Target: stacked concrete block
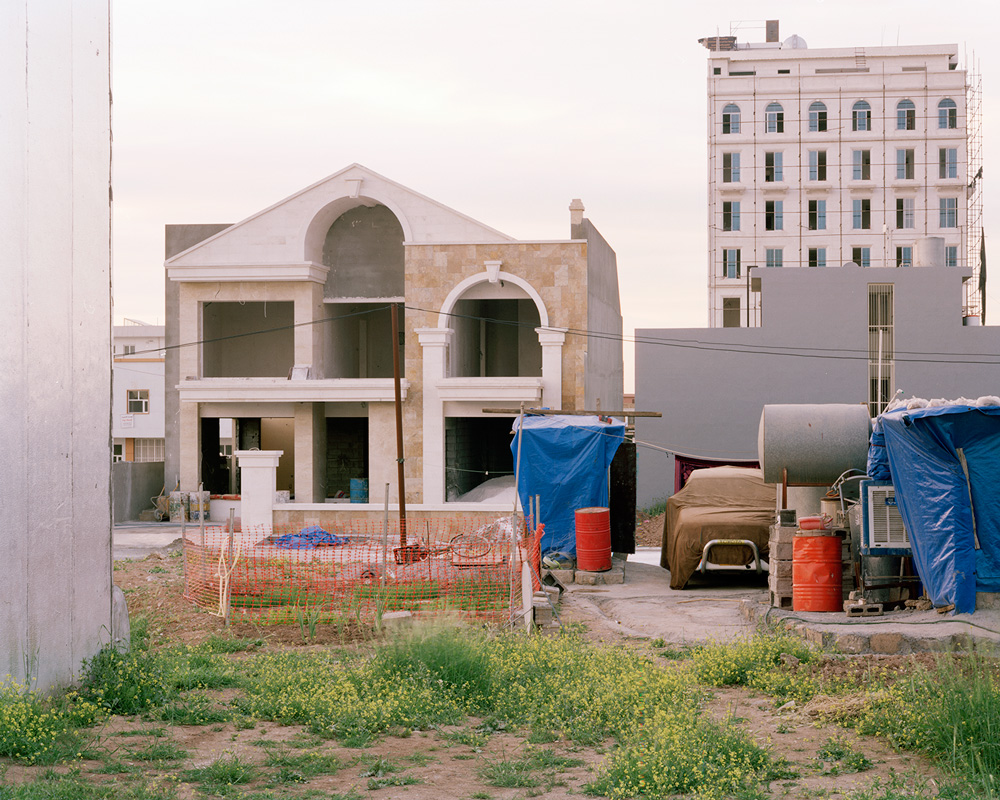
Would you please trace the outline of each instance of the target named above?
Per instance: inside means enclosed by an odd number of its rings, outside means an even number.
[[[850,531],[846,529],[838,529],[838,534],[842,534],[842,592],[845,599],[850,597],[855,588],[854,573],[854,563],[851,550],[852,544]]]
[[[533,617],[535,625],[543,628],[558,624],[555,610],[559,604],[560,596],[560,590],[556,587],[543,586],[540,590],[535,592],[533,598]]]
[[[795,526],[785,526],[775,523],[770,528],[768,564],[769,562],[769,574],[768,581],[770,604],[774,607],[791,609],[792,605],[792,566],[794,537],[797,529]]]

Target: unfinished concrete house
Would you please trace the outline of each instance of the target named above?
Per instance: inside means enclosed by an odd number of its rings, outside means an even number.
[[[620,407],[623,389],[622,330],[615,254],[574,200],[568,240],[519,241],[355,164],[236,224],[166,226],[167,364],[166,481],[190,492],[201,483],[212,493],[239,493],[239,474],[230,451],[279,451],[274,488],[290,495],[273,509],[275,524],[313,523],[335,513],[380,511],[388,483],[391,503],[398,501],[392,347],[400,348],[406,501],[416,511],[464,510],[463,495],[489,479],[514,473],[509,444],[512,417],[484,413],[484,408],[530,406],[571,409]],[[391,334],[391,306],[396,303],[401,318],[398,342]],[[612,334],[614,338],[587,338],[586,330]],[[356,490],[368,486],[370,504]],[[232,430],[231,440],[223,441],[219,432]]]

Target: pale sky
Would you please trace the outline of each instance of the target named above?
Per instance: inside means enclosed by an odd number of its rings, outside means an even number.
[[[964,0],[960,3],[866,0],[682,3],[671,0],[508,0],[502,3],[483,0],[207,0],[152,3],[121,0],[113,4],[113,238],[115,322],[125,317],[163,324],[163,233],[165,224],[237,222],[355,162],[521,240],[569,238],[569,201],[579,196],[590,218],[617,252],[625,333],[647,327],[695,327],[707,325],[706,52],[696,41],[742,20],[741,40],[763,41],[763,19],[779,19],[781,39],[797,33],[813,48],[956,43],[963,68],[974,59],[984,81],[985,221],[988,242],[1000,243],[1000,230],[992,225],[1000,207],[1000,187],[990,180],[1000,134],[995,122],[1000,100],[1000,7],[991,0]],[[989,322],[1000,323],[1000,245],[990,250]],[[626,391],[633,387],[632,347],[625,345]]]

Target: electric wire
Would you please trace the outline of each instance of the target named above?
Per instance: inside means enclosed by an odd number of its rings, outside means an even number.
[[[565,328],[549,325],[573,336],[626,343],[747,355],[842,360],[868,361],[871,357],[867,350],[847,348],[827,348],[773,344],[763,345],[711,342],[700,339],[686,339],[640,334],[628,335],[587,329]],[[137,351],[133,355],[172,350],[255,336],[308,326],[328,323],[387,310],[388,305],[352,313],[254,331],[250,331]],[[896,350],[894,357],[895,362],[917,363],[972,364],[986,366],[1000,366],[1000,354],[977,354],[935,351],[914,351]],[[537,324],[450,312],[447,316],[523,328],[538,328]],[[403,305],[404,310],[438,315],[441,311]]]

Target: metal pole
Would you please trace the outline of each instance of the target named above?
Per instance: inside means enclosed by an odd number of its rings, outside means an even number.
[[[386,574],[388,567],[387,557],[389,501],[390,484],[386,482],[384,496],[384,515],[382,545],[382,564],[380,572],[380,585],[384,590]]]
[[[397,466],[399,501],[400,535],[400,547],[405,548],[407,544],[406,527],[403,443],[401,401],[401,388],[399,346],[399,333],[398,310],[397,303],[392,303],[391,308],[392,330],[392,344],[395,400],[396,434]]]
[[[883,348],[883,330],[880,324],[878,332],[878,357],[877,376],[876,415],[877,416],[883,411],[882,402],[883,393],[882,386],[882,370]]]
[[[235,509],[231,508],[229,512],[228,527],[228,556],[226,560],[226,579],[225,602],[225,627],[229,627],[230,623],[231,591],[231,577],[233,554],[234,520]]]

